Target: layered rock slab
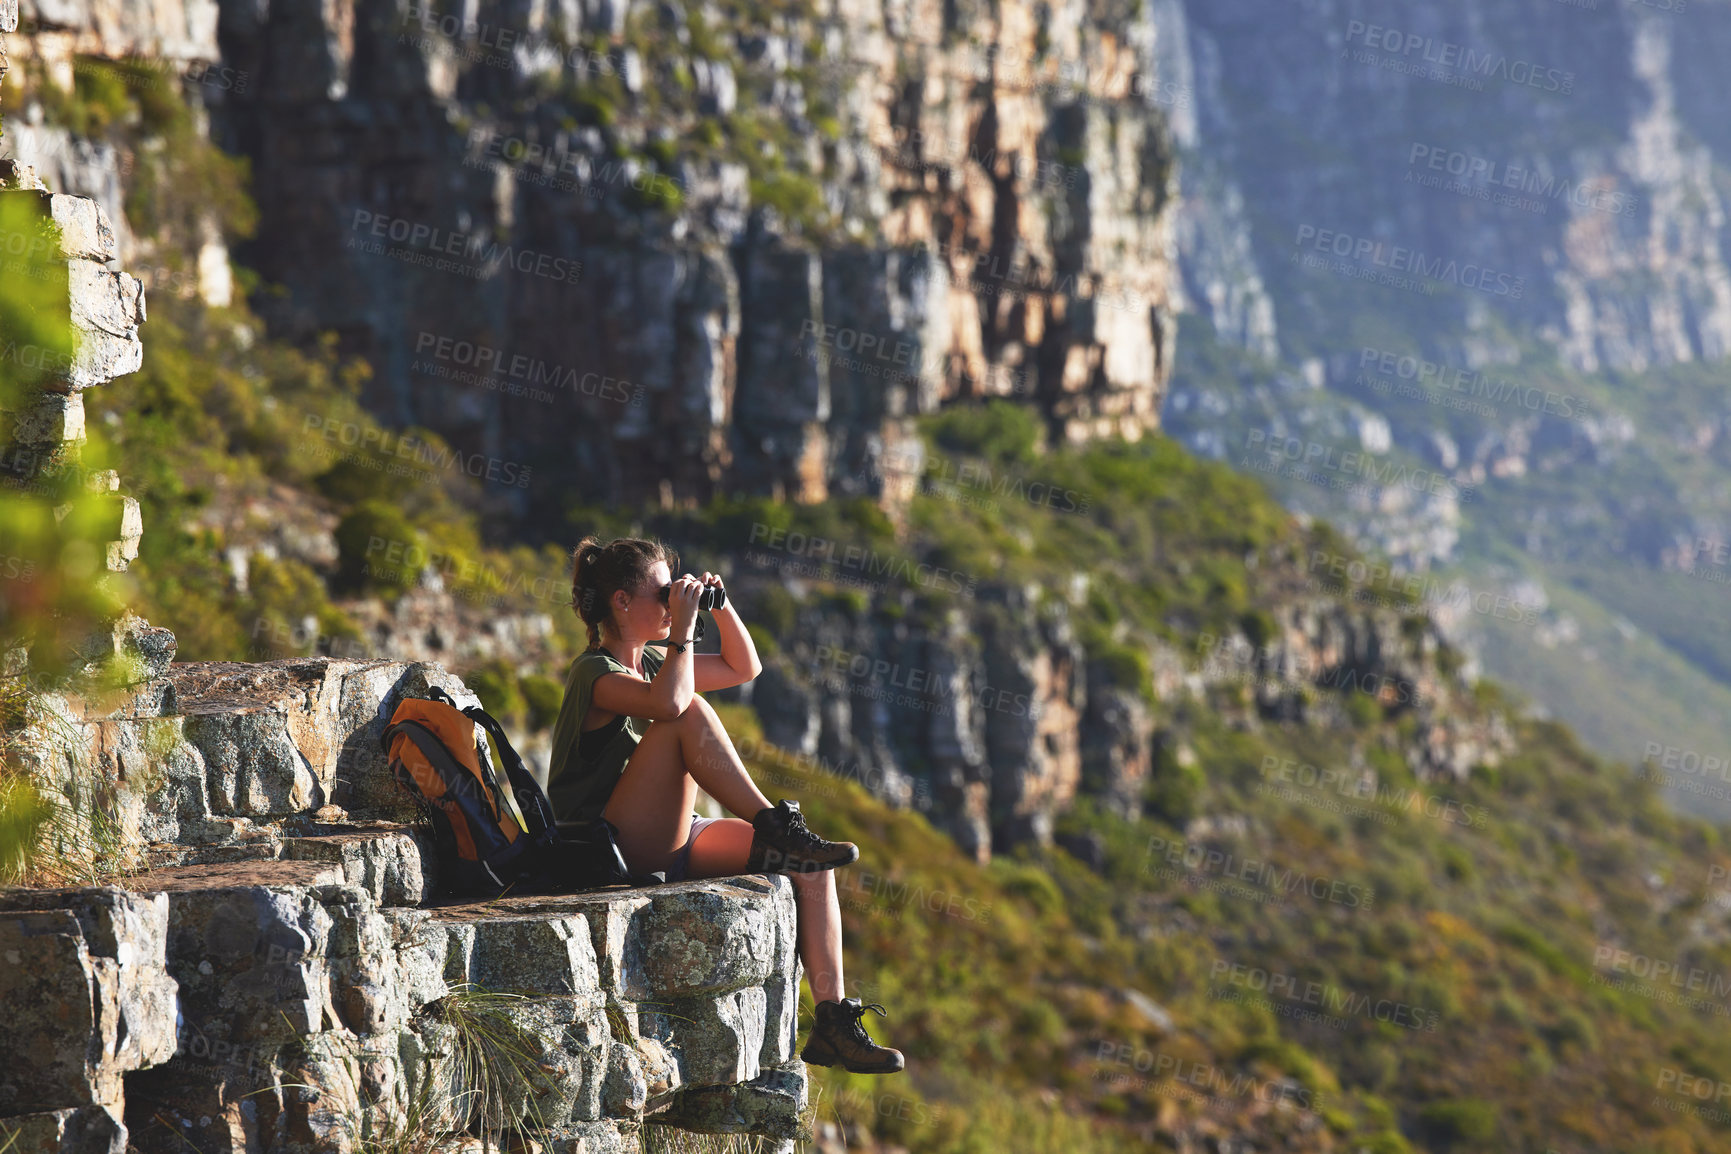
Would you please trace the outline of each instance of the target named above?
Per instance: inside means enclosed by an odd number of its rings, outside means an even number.
[[[0,948],[29,963],[6,968],[7,982],[29,981],[34,994],[17,995],[53,1009],[9,1034],[0,1128],[47,1150],[89,1150],[93,1132],[113,1133],[116,1150],[308,1151],[357,1149],[361,1141],[425,1128],[459,1129],[483,1116],[488,1129],[519,1126],[550,1139],[604,1149],[644,1122],[791,1137],[805,1102],[805,1070],[794,1058],[798,980],[792,886],[782,877],[745,876],[642,889],[416,908],[382,905],[329,854],[322,860],[257,860],[169,867],[126,880],[127,889],[16,891],[0,897]],[[476,1054],[483,1056],[492,1081],[476,1085]]]

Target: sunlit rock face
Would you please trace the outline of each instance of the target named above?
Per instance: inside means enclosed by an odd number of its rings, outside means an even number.
[[[1165,114],[1139,73],[1154,29],[1135,6],[1005,5],[845,4],[826,17],[790,12],[748,29],[715,10],[644,4],[426,6],[405,4],[223,5],[217,36],[231,83],[200,84],[218,141],[251,157],[263,225],[241,258],[289,292],[265,305],[279,332],[334,330],[376,367],[366,400],[387,422],[432,427],[460,451],[511,465],[530,482],[489,487],[514,510],[560,512],[569,498],[681,500],[739,489],[812,500],[839,493],[898,498],[910,480],[884,462],[909,457],[911,417],[962,398],[998,395],[1038,404],[1061,441],[1155,429],[1175,333],[1168,296],[1174,168]]]
[[[1543,338],[1567,362],[1583,369],[1637,369],[1677,361],[1722,358],[1731,349],[1731,279],[1724,252],[1726,209],[1715,177],[1727,142],[1718,107],[1718,63],[1731,36],[1731,16],[1717,6],[1596,6],[1508,7],[1401,3],[1374,11],[1350,0],[1333,0],[1275,10],[1249,0],[1202,4],[1157,0],[1153,18],[1165,33],[1154,45],[1155,72],[1171,86],[1174,133],[1185,151],[1184,200],[1178,222],[1184,297],[1227,340],[1266,354],[1323,336],[1343,323],[1327,296],[1294,291],[1315,279],[1291,261],[1302,225],[1424,251],[1425,257],[1489,266],[1500,278],[1425,304],[1433,332],[1445,333],[1455,359],[1470,366],[1501,358],[1508,335],[1487,322],[1486,308]],[[1305,150],[1318,143],[1340,151],[1329,157]]]

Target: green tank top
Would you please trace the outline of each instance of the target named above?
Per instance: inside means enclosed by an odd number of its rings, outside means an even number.
[[[589,709],[595,680],[604,674],[612,672],[636,675],[604,649],[586,651],[575,659],[569,668],[561,710],[554,727],[548,777],[548,796],[557,820],[589,822],[600,816],[631,755],[650,723],[648,719],[620,715],[624,724],[600,727],[614,734],[593,754],[581,749],[582,725]],[[665,656],[646,647],[641,654],[644,671],[652,681],[662,664]]]

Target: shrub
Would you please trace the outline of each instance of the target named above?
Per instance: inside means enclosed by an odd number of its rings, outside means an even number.
[[[780,654],[781,648],[779,643],[773,635],[761,626],[755,623],[748,623],[745,628],[758,653],[760,660],[766,662]]]
[[[755,607],[755,616],[765,629],[776,638],[790,638],[796,626],[798,603],[791,593],[783,586],[771,585],[762,592]]]
[[[1240,619],[1241,626],[1246,636],[1253,646],[1259,649],[1267,646],[1279,636],[1280,632],[1277,621],[1268,611],[1261,609],[1253,609],[1245,612]]]
[[[520,719],[528,708],[525,696],[521,691],[515,671],[503,661],[494,661],[464,674],[463,680],[475,693],[487,711],[502,721]]]
[[[750,200],[753,207],[771,207],[787,222],[803,231],[821,227],[825,209],[821,185],[806,175],[783,171],[772,172],[749,181]]]
[[[1027,406],[995,399],[982,406],[956,406],[923,422],[923,429],[935,446],[954,452],[973,454],[995,462],[1028,464],[1034,460],[1042,431],[1037,413]]]
[[[1200,765],[1193,761],[1181,765],[1175,745],[1163,742],[1155,749],[1152,766],[1144,794],[1144,801],[1151,814],[1175,827],[1182,827],[1197,811],[1199,799],[1207,783]]]
[[[357,504],[370,500],[376,500],[391,504],[399,504],[414,482],[410,478],[384,470],[366,467],[358,461],[345,458],[337,462],[329,469],[313,478],[312,484],[323,496],[341,504]]]
[[[1449,843],[1443,843],[1440,854],[1445,872],[1450,879],[1456,881],[1469,880],[1473,873],[1472,857],[1460,847]]]
[[[53,818],[52,809],[29,778],[23,774],[0,771],[0,885],[16,885],[25,881],[30,871],[32,852],[43,830]]]
[[[1374,726],[1382,719],[1383,711],[1381,704],[1375,697],[1360,690],[1354,690],[1347,695],[1344,704],[1344,708],[1347,715],[1355,725],[1361,728],[1368,728]]]
[[[1085,641],[1089,662],[1098,664],[1104,677],[1114,686],[1136,692],[1146,699],[1153,697],[1152,676],[1146,654],[1135,646],[1113,641],[1095,633]]]
[[[352,590],[372,589],[399,592],[415,586],[419,572],[413,564],[386,563],[387,550],[400,542],[402,557],[425,560],[427,555],[419,534],[401,511],[385,502],[369,500],[360,504],[341,519],[335,532],[339,555],[338,578],[340,585]]]
[[[1000,858],[993,861],[993,868],[1001,872],[1004,892],[1028,900],[1040,914],[1049,916],[1063,910],[1066,900],[1054,880],[1039,866],[1027,863],[1009,863]]]
[[[576,99],[580,122],[604,128],[610,128],[617,119],[617,112],[612,102],[599,92],[583,91]]]
[[[537,731],[545,729],[554,724],[562,707],[564,696],[563,686],[553,678],[540,674],[533,674],[520,679],[519,687],[528,710],[528,722],[530,729]]]
[[[341,621],[341,616],[329,605],[325,584],[319,575],[303,562],[290,558],[273,559],[255,552],[248,562],[248,589],[258,618],[268,617],[296,624],[310,617],[318,621],[320,633],[330,633],[325,627]],[[353,635],[354,629],[338,629],[341,634]]]
[[[1491,1103],[1474,1099],[1449,1102],[1437,1102],[1426,1106],[1419,1111],[1419,1119],[1424,1130],[1435,1139],[1450,1144],[1487,1142],[1498,1133],[1498,1113]]]
[[[1597,1049],[1597,1032],[1591,1020],[1578,1010],[1571,1008],[1566,1008],[1559,1013],[1556,1023],[1543,1032],[1552,1050],[1560,1054],[1571,1047],[1576,1047],[1585,1052],[1591,1052]]]

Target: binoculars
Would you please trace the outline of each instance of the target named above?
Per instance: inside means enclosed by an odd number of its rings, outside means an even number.
[[[699,591],[698,604],[699,609],[707,611],[713,611],[726,605],[726,590],[717,586],[705,586]],[[659,598],[664,605],[669,603],[671,584],[660,587]]]

